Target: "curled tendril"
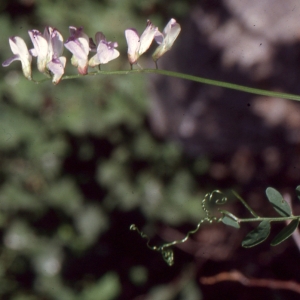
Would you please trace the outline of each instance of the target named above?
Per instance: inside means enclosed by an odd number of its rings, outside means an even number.
[[[139,235],[147,240],[147,247],[152,250],[160,252],[165,262],[171,267],[174,263],[174,253],[171,247],[177,244],[183,243],[187,241],[190,236],[195,233],[199,230],[201,225],[205,222],[209,222],[210,224],[214,222],[222,222],[222,217],[219,218],[211,215],[207,206],[208,202],[212,202],[219,205],[225,204],[227,201],[227,197],[223,196],[223,193],[218,190],[214,190],[214,191],[205,195],[202,201],[201,205],[203,210],[205,214],[205,217],[201,219],[197,226],[194,230],[189,231],[184,238],[180,240],[176,240],[172,242],[163,244],[162,246],[150,246],[150,238],[143,232],[139,230],[135,224],[130,225],[130,230],[137,231]],[[219,195],[222,195],[220,199]],[[216,198],[215,195],[218,195]]]
[[[225,204],[228,200],[226,196],[223,196],[224,195],[221,191],[217,190],[215,190],[212,192],[205,195],[209,195],[209,201],[212,201],[215,194],[222,195],[222,197],[220,199],[218,196],[214,202],[216,204],[221,205]]]
[[[172,266],[174,263],[174,253],[172,249],[170,248],[169,248],[168,244],[165,244],[159,247],[155,246],[150,246],[150,238],[143,232],[138,229],[138,227],[134,224],[133,223],[130,227],[130,230],[135,231],[137,231],[139,235],[143,238],[147,239],[147,247],[152,250],[155,251],[157,251],[161,253],[164,260],[169,266]]]

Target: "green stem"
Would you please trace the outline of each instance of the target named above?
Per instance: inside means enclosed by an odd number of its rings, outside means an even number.
[[[285,221],[289,220],[300,219],[300,216],[290,216],[288,217],[281,217],[273,218],[275,217],[268,218],[262,217],[252,218],[238,219],[238,223],[247,222],[259,222],[263,221],[278,222]]]
[[[172,77],[184,79],[196,82],[222,87],[236,90],[259,95],[269,96],[288,99],[293,100],[300,101],[300,95],[294,95],[285,93],[275,92],[259,89],[244,86],[230,83],[226,82],[208,79],[181,73],[163,70],[157,69],[134,69],[136,70],[124,71],[108,71],[94,72],[90,75],[100,74],[107,75],[123,75],[139,73],[152,73],[159,74]]]
[[[253,216],[257,218],[258,216],[259,218],[258,214],[256,214],[252,208],[248,205],[242,197],[233,190],[232,191],[232,192],[242,203],[245,207]]]
[[[270,91],[234,84],[222,81],[208,79],[187,74],[180,73],[171,71],[156,69],[134,69],[130,70],[110,71],[96,71],[86,74],[91,76],[98,75],[124,75],[142,73],[153,73],[171,77],[179,78],[205,84],[217,86],[226,88],[240,91],[248,93],[260,95],[280,98],[292,100],[300,101],[300,95],[297,95],[285,93]],[[78,78],[82,78],[84,75],[78,75],[64,76],[61,80],[66,80]],[[35,83],[41,83],[49,79],[44,79],[42,80]]]

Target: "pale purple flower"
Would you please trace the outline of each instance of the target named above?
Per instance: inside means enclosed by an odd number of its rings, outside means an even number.
[[[30,37],[33,44],[34,48],[30,50],[30,53],[35,57],[37,57],[37,66],[39,71],[43,73],[46,71],[46,65],[48,61],[48,42],[44,36],[37,30],[33,29],[33,30],[28,31],[28,33]]]
[[[127,41],[128,47],[128,58],[131,65],[136,63],[138,59],[150,46],[154,38],[154,37],[158,30],[158,28],[153,25],[149,19],[147,22],[147,26],[145,30],[141,36],[139,37],[138,33],[136,29],[132,28],[125,30],[125,36]]]
[[[73,55],[71,61],[72,64],[76,67],[78,67],[78,72],[83,75],[87,74],[88,66],[88,55],[90,50],[89,43],[89,39],[87,35],[83,32],[83,27],[78,28],[71,26],[69,28],[70,32],[70,36],[64,45]]]
[[[115,42],[108,42],[102,32],[97,32],[95,36],[96,46],[92,40],[90,41],[90,45],[91,51],[96,52],[94,51],[98,52],[89,60],[89,66],[94,67],[97,65],[101,64],[105,64],[112,60],[117,58],[120,54],[118,50],[114,49],[119,45]]]
[[[29,52],[27,47],[23,39],[17,36],[13,36],[15,37],[10,37],[9,40],[10,47],[14,55],[13,56],[2,63],[2,66],[5,67],[9,66],[13,61],[20,60],[22,65],[23,74],[27,79],[32,80],[31,73],[31,65],[32,57]]]
[[[52,79],[53,84],[57,84],[60,80],[64,73],[64,69],[66,64],[66,58],[63,56],[61,56],[63,51],[63,38],[57,29],[50,27],[46,27],[43,35],[37,30],[31,30],[28,32],[34,46],[35,47],[29,51],[33,56],[37,57],[37,65],[40,72],[48,74],[50,70],[53,76]]]
[[[59,82],[61,78],[64,73],[64,71],[66,63],[66,57],[62,56],[61,56],[63,52],[63,38],[61,34],[55,29],[48,27],[46,37],[48,37],[49,49],[49,56],[51,59],[47,64],[47,68],[51,71],[53,75],[52,82],[55,84],[59,83]]]
[[[168,23],[164,29],[162,33],[158,31],[155,36],[154,38],[155,40],[159,45],[152,56],[152,57],[155,62],[166,52],[170,50],[174,42],[178,36],[181,30],[181,29],[180,25],[176,22],[176,20],[172,18]]]

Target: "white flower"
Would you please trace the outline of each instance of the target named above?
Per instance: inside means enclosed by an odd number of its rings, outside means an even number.
[[[13,61],[20,60],[22,65],[23,74],[27,79],[32,80],[31,73],[31,65],[32,57],[29,52],[27,47],[23,39],[17,36],[13,36],[15,37],[10,37],[9,40],[10,47],[14,55],[14,56],[8,59],[2,63],[2,66],[5,67],[9,66]]]
[[[127,41],[128,47],[128,58],[131,65],[136,63],[138,59],[150,46],[154,38],[154,37],[158,30],[158,28],[153,25],[150,20],[148,20],[146,29],[140,37],[139,36],[136,30],[137,29],[132,28],[125,30],[125,36]]]
[[[88,55],[90,50],[89,43],[89,39],[87,35],[83,32],[83,27],[78,28],[71,26],[69,28],[70,32],[70,36],[64,45],[73,55],[71,61],[72,64],[76,67],[78,67],[78,72],[83,75],[87,74],[88,66]]]
[[[118,50],[114,49],[119,45],[115,42],[108,42],[102,32],[97,32],[95,36],[96,46],[91,39],[90,43],[91,51],[95,51],[97,52],[89,61],[89,66],[94,67],[97,65],[101,64],[105,64],[112,60],[117,58],[120,54]]]
[[[64,69],[66,64],[66,58],[62,56],[63,48],[63,39],[62,35],[58,31],[58,30],[51,27],[46,27],[43,35],[37,30],[31,30],[28,32],[34,46],[35,47],[29,51],[33,56],[37,57],[37,65],[40,72],[48,74],[48,70],[53,74],[52,81],[55,85],[59,82],[61,78],[64,73]]]
[[[37,30],[33,29],[33,30],[28,31],[28,33],[30,37],[33,44],[34,48],[30,50],[30,53],[35,57],[37,57],[37,66],[39,71],[43,73],[46,71],[46,66],[48,58],[48,42],[44,36]]]
[[[172,18],[168,23],[164,29],[162,33],[158,31],[155,36],[155,40],[159,45],[152,56],[153,60],[156,62],[164,53],[170,50],[174,42],[178,36],[181,30],[181,29],[180,25],[176,22],[176,20]]]

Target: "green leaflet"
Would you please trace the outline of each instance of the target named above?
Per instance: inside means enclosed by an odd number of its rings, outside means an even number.
[[[299,219],[295,219],[289,223],[284,229],[280,231],[278,235],[272,240],[271,245],[271,246],[275,246],[279,244],[291,236],[292,234],[298,226],[299,222]]]
[[[219,212],[223,214],[222,221],[225,224],[236,228],[240,228],[240,226],[238,222],[238,218],[231,213],[227,211],[223,210],[219,210],[221,211]]]
[[[271,187],[268,187],[266,190],[266,194],[269,201],[272,205],[274,209],[275,209],[277,213],[284,217],[287,217],[292,215],[291,209],[289,205],[283,198],[281,194],[275,189]]]
[[[270,233],[271,226],[269,221],[262,221],[258,226],[258,227],[249,233],[247,235],[242,242],[242,246],[246,248],[249,248],[257,245],[261,243],[265,240],[266,240]]]

